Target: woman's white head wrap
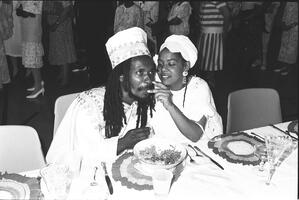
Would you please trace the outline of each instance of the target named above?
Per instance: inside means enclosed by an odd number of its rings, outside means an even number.
[[[170,52],[175,53],[181,53],[182,56],[185,60],[190,62],[190,68],[192,68],[195,64],[197,60],[198,56],[198,52],[196,47],[195,46],[187,36],[181,35],[172,35],[168,37],[167,37],[165,41],[161,46],[160,48],[160,52],[165,48],[167,48]]]

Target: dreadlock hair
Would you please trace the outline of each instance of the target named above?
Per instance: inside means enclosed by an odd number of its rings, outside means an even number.
[[[112,71],[107,81],[106,90],[104,98],[104,110],[103,115],[106,122],[105,131],[105,136],[108,138],[113,137],[118,135],[120,131],[123,126],[123,123],[127,124],[126,117],[123,106],[122,101],[122,93],[121,84],[119,79],[122,74],[124,77],[123,86],[125,90],[129,92],[132,97],[129,75],[132,57],[116,66]],[[154,95],[150,94],[146,99],[142,99],[132,96],[137,100],[138,104],[137,111],[137,117],[136,128],[145,127],[147,123],[147,112],[150,107],[150,115],[152,118],[152,111],[154,108],[155,102]],[[149,56],[143,55],[134,58],[141,57],[147,57],[153,60]]]

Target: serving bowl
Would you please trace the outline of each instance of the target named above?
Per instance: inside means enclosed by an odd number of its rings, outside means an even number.
[[[169,141],[165,139],[154,138],[150,138],[145,140],[141,141],[134,146],[133,152],[139,163],[139,169],[145,173],[150,174],[156,169],[161,169],[174,170],[176,166],[180,164],[186,158],[187,152],[184,146],[180,144],[174,143]]]

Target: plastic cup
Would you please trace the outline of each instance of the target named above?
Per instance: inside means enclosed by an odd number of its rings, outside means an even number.
[[[154,171],[152,175],[153,184],[154,192],[156,196],[167,196],[169,192],[170,187],[173,176],[173,174],[171,171],[164,169],[158,169]]]
[[[41,169],[40,173],[42,177],[45,187],[43,192],[44,194],[47,198],[45,199],[51,199],[60,200],[67,199],[67,197],[69,193],[73,177],[73,173],[70,171],[68,166],[64,165],[61,165],[51,164]]]

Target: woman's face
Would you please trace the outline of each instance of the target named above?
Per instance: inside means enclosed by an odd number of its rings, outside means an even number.
[[[180,54],[181,53],[174,53],[170,52],[167,48],[164,48],[159,54],[157,71],[160,79],[164,85],[168,86],[170,89],[174,90],[178,90],[182,88],[183,86],[183,75],[182,75],[187,66],[186,63]]]
[[[154,81],[155,71],[155,66],[151,57],[135,57],[137,58],[132,58],[131,63],[129,74],[130,89],[130,93],[138,98],[142,99],[148,96],[147,90],[150,89],[153,79]]]

